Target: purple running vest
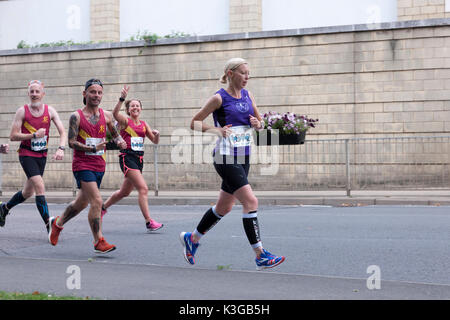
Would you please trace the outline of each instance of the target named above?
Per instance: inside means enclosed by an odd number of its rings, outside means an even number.
[[[219,138],[215,147],[214,152],[223,155],[230,155],[239,156],[250,155],[250,147],[252,136],[252,132],[249,115],[255,116],[253,106],[247,90],[243,89],[241,91],[241,98],[239,99],[233,97],[227,93],[225,89],[222,88],[216,92],[222,96],[222,104],[220,108],[213,112],[214,123],[216,127],[222,127],[226,125],[232,124],[233,135],[228,138]]]

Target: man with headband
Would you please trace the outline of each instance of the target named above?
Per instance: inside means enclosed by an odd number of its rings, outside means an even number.
[[[31,102],[19,108],[16,113],[13,121],[10,136],[10,141],[20,141],[19,154],[19,161],[27,177],[27,180],[22,190],[18,192],[6,203],[0,204],[0,226],[4,227],[6,217],[10,212],[13,207],[23,202],[34,194],[36,205],[48,231],[49,231],[49,215],[48,206],[45,197],[45,187],[43,177],[47,156],[50,126],[50,122],[53,121],[59,133],[60,137],[59,146],[52,158],[54,160],[63,160],[65,147],[66,135],[64,127],[60,119],[58,114],[54,108],[43,103],[42,101],[45,95],[44,84],[38,80],[33,80],[28,85],[28,96]]]
[[[107,243],[103,236],[101,228],[101,220],[102,198],[99,190],[106,166],[105,158],[106,136],[106,128],[110,131],[115,143],[123,150],[127,147],[126,143],[120,135],[113,123],[112,112],[104,111],[100,106],[103,94],[103,83],[97,79],[91,79],[86,82],[83,97],[84,107],[76,111],[70,115],[68,137],[69,146],[74,150],[72,169],[79,191],[75,200],[71,202],[60,217],[50,218],[50,227],[49,240],[52,245],[56,245],[64,224],[77,215],[89,205],[88,219],[94,239],[94,251],[98,253],[106,253],[117,249],[114,245]]]

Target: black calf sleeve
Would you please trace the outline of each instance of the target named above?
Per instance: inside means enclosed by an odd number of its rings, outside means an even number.
[[[22,191],[18,191],[18,192],[14,194],[12,198],[10,199],[6,205],[7,205],[8,210],[10,210],[15,206],[25,201],[26,200],[23,196]]]
[[[261,246],[261,241],[260,237],[259,226],[257,216],[257,211],[252,211],[247,214],[243,214],[243,224],[246,235],[253,249],[254,248]]]
[[[49,213],[48,206],[46,201],[45,196],[41,195],[42,196],[36,196],[35,199],[36,205],[43,220],[45,224],[47,224],[49,220]]]
[[[205,234],[219,222],[222,217],[218,214],[214,213],[213,208],[209,208],[204,215],[196,228],[198,232],[204,235]]]

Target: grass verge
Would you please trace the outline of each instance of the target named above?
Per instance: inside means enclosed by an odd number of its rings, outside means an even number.
[[[44,293],[36,291],[31,293],[11,292],[0,291],[0,300],[96,300],[95,298],[87,297],[65,296],[57,296],[53,294]]]

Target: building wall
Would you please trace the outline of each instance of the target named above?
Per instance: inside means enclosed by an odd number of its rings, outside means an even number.
[[[83,85],[89,78],[98,77],[105,83],[102,107],[112,111],[124,84],[131,85],[129,96],[141,99],[144,107],[143,118],[162,133],[161,144],[177,143],[179,134],[193,138],[189,125],[192,117],[221,85],[218,80],[223,72],[223,65],[229,58],[239,56],[248,60],[251,70],[251,79],[247,88],[255,95],[258,107],[263,113],[272,110],[282,112],[289,111],[320,119],[319,126],[308,134],[308,139],[346,138],[351,137],[381,137],[448,134],[450,130],[450,19],[419,22],[401,22],[371,26],[359,25],[325,28],[251,33],[245,36],[239,34],[160,40],[152,45],[141,42],[91,45],[52,49],[47,48],[0,51],[0,142],[8,139],[12,119],[17,108],[27,103],[26,86],[30,79],[41,79],[46,85],[46,102],[57,109],[66,127],[71,112],[82,106]],[[169,147],[161,147],[159,184],[161,188],[217,187],[217,176],[209,164],[173,166]],[[48,188],[71,185],[70,154],[64,163],[52,164],[45,174]],[[15,152],[3,157],[3,185],[19,189],[24,180]],[[116,163],[117,154],[110,151],[111,175],[105,175],[104,188],[116,188],[120,185],[121,174]],[[287,180],[280,181],[278,187],[284,188],[297,177],[287,164],[280,169],[289,176]],[[151,182],[153,155],[149,152],[146,157],[149,180]],[[50,142],[51,147],[57,147],[56,130],[53,125]],[[263,182],[268,177],[259,177],[254,173],[255,186],[263,188]],[[11,141],[11,150],[16,150],[18,144]]]
[[[450,18],[450,0],[397,0],[397,4],[398,18],[399,21],[410,20],[418,20],[438,18]]]
[[[92,42],[109,41],[120,41],[120,0],[90,0],[90,39]]]

